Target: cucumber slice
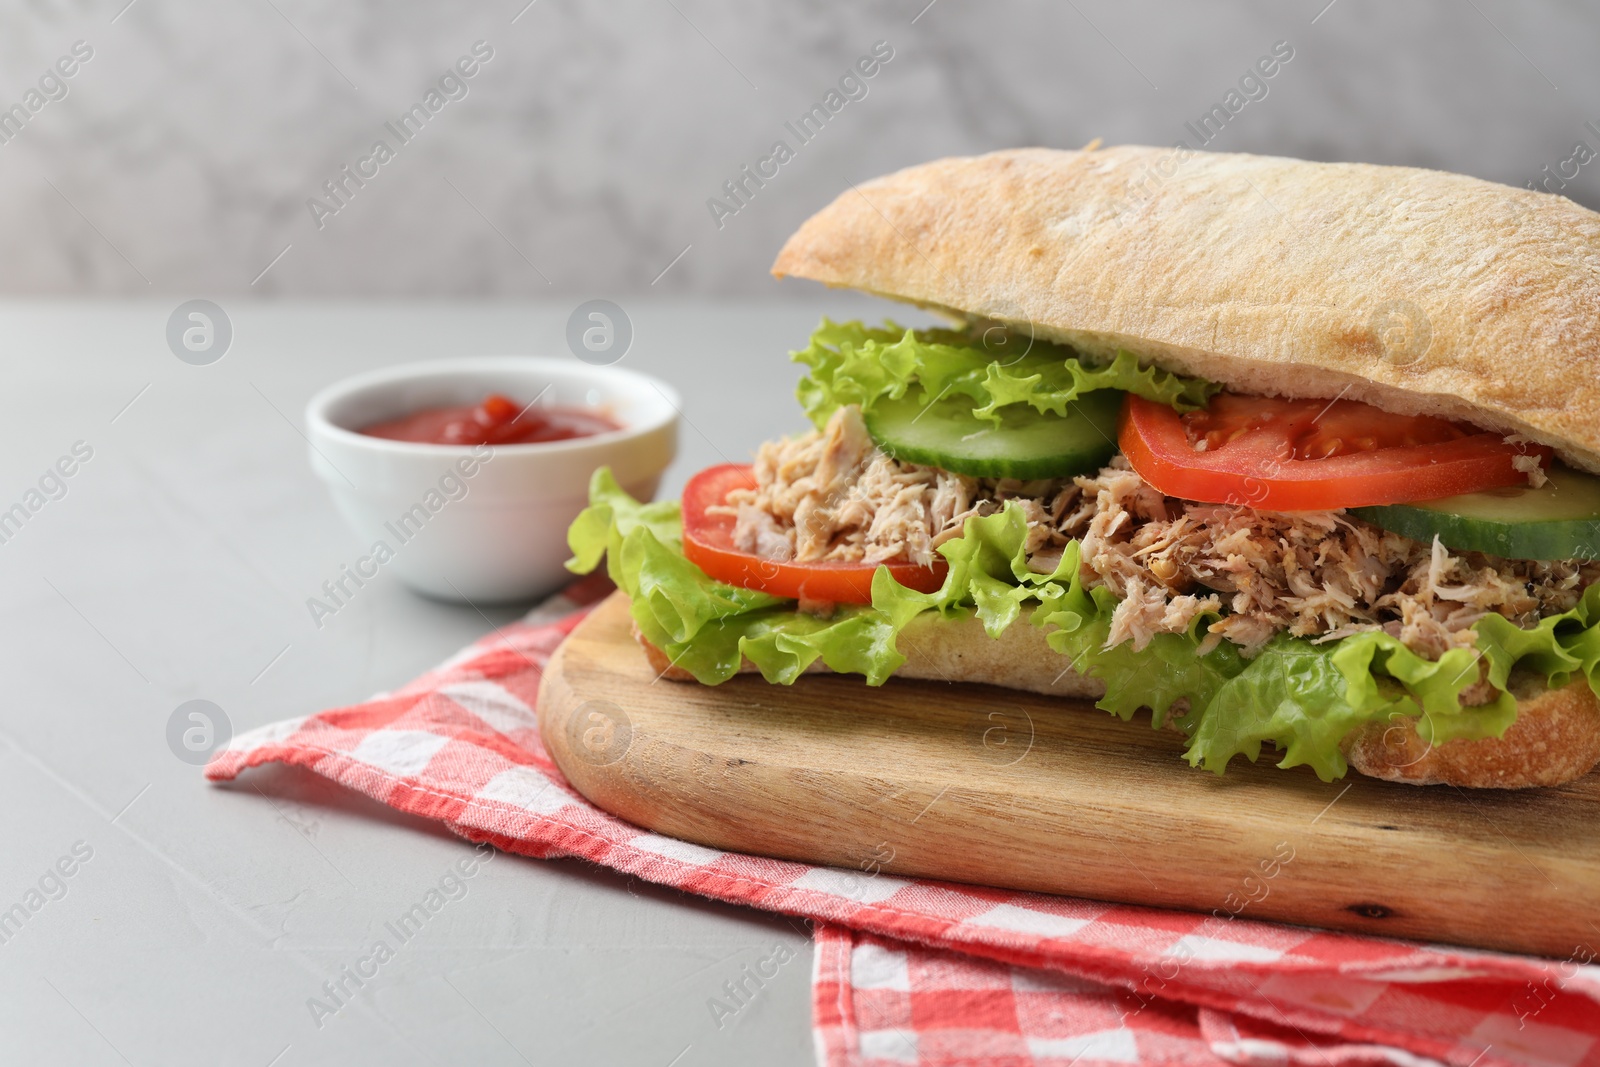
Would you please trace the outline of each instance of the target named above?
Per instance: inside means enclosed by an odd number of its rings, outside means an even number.
[[[979,477],[1004,477],[1024,480],[1065,477],[1099,469],[1116,453],[1117,419],[1124,393],[1117,390],[1094,390],[1069,403],[1066,416],[1038,412],[1029,406],[1013,405],[1001,409],[999,425],[973,415],[974,400],[965,396],[949,396],[924,405],[924,391],[914,385],[903,398],[878,400],[863,417],[870,435],[882,450],[897,459]]]
[[[1431,542],[1436,535],[1447,548],[1529,560],[1600,559],[1600,478],[1556,464],[1547,472],[1549,481],[1541,488],[1517,487],[1485,491],[1411,504],[1356,508],[1350,513],[1378,526],[1422,542]]]

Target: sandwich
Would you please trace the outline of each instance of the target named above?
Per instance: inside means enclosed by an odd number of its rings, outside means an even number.
[[[1235,757],[1308,767],[1325,781],[1355,772],[1399,782],[1507,789],[1558,785],[1586,775],[1600,757],[1600,214],[1558,197],[1430,170],[1130,147],[1077,151],[1017,150],[919,165],[851,189],[806,222],[781,250],[772,273],[865,291],[934,313],[949,325],[919,329],[825,321],[794,357],[804,370],[796,395],[812,429],[761,445],[751,464],[718,465],[691,478],[681,501],[635,502],[601,469],[569,538],[575,572],[606,568],[628,598],[637,638],[660,677],[714,686],[744,671],[787,686],[818,670],[860,675],[868,686],[904,677],[982,683],[1062,696],[1064,714],[1084,704],[1184,734],[1187,763],[1221,774]]]

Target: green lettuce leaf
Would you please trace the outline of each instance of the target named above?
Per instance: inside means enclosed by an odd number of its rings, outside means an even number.
[[[577,573],[590,573],[605,558],[610,578],[631,598],[630,613],[644,637],[703,684],[716,684],[736,674],[743,658],[750,659],[770,683],[790,684],[819,657],[832,671],[865,674],[870,684],[882,684],[905,660],[897,651],[886,619],[869,606],[843,607],[827,620],[793,610],[795,602],[713,580],[682,556],[681,511],[676,500],[640,504],[619,487],[608,468],[601,468],[591,477],[590,504],[569,527],[568,542],[573,554],[566,567]]]
[[[1478,679],[1476,656],[1468,649],[1454,649],[1438,662],[1423,660],[1387,634],[1373,632],[1351,636],[1325,646],[1280,634],[1241,671],[1220,687],[1196,723],[1186,755],[1190,763],[1221,773],[1235,754],[1255,762],[1264,743],[1271,743],[1281,752],[1278,767],[1309,765],[1326,782],[1343,776],[1348,768],[1339,744],[1348,733],[1368,723],[1419,717],[1418,734],[1432,743],[1502,734],[1516,715],[1516,700],[1508,696],[1486,707],[1462,708],[1458,694]]]
[[[891,323],[875,328],[857,322],[837,323],[824,319],[806,348],[791,354],[809,369],[796,390],[803,409],[819,428],[839,406],[855,403],[867,412],[879,399],[903,397],[912,384],[920,384],[924,397],[963,396],[972,399],[974,413],[998,424],[1000,408],[1024,403],[1039,411],[1065,416],[1068,404],[1082,394],[1099,389],[1121,389],[1186,411],[1203,407],[1218,387],[1198,379],[1185,378],[1154,367],[1142,367],[1132,352],[1120,351],[1109,364],[1090,364],[1069,347],[994,330],[980,336],[956,330],[908,330]]]
[[[570,570],[587,574],[605,559],[612,579],[631,599],[631,614],[646,639],[704,684],[724,682],[748,658],[772,684],[791,684],[818,659],[835,672],[861,674],[870,685],[882,685],[905,661],[895,642],[907,625],[927,612],[950,618],[975,616],[992,637],[1023,621],[1041,628],[1066,665],[1104,682],[1107,692],[1097,705],[1127,720],[1147,706],[1157,728],[1171,719],[1189,738],[1186,759],[1219,775],[1236,755],[1255,762],[1269,743],[1278,751],[1278,767],[1309,766],[1324,780],[1338,779],[1349,769],[1339,746],[1344,736],[1367,723],[1414,719],[1420,736],[1433,743],[1502,735],[1516,717],[1516,700],[1504,691],[1513,670],[1535,673],[1558,687],[1579,673],[1600,693],[1600,584],[1589,588],[1576,608],[1525,630],[1496,615],[1477,624],[1477,647],[1452,649],[1436,661],[1420,657],[1390,635],[1375,630],[1321,644],[1281,634],[1251,660],[1226,640],[1201,653],[1211,613],[1197,618],[1187,633],[1156,635],[1142,650],[1127,642],[1106,648],[1116,597],[1103,587],[1085,587],[1075,541],[1050,575],[1026,567],[1026,520],[1015,502],[996,514],[968,519],[961,535],[938,548],[950,567],[940,590],[926,594],[900,585],[881,567],[873,577],[871,605],[842,606],[827,620],[796,611],[794,602],[712,580],[683,556],[678,504],[634,502],[602,468],[591,481],[591,504],[569,528]],[[1483,663],[1501,696],[1486,706],[1462,707],[1459,695],[1479,678]]]
[[[1201,656],[1202,629],[1215,614],[1200,614],[1187,634],[1156,634],[1142,650],[1126,642],[1107,648],[1116,596],[1104,588],[1086,589],[1078,572],[1061,598],[1034,615],[1036,624],[1053,628],[1046,637],[1051,647],[1067,656],[1076,671],[1104,681],[1108,692],[1096,705],[1128,721],[1143,706],[1151,709],[1153,727],[1164,726],[1176,703],[1182,700],[1187,708],[1175,721],[1188,733],[1223,685],[1247,666],[1235,646],[1223,641]]]

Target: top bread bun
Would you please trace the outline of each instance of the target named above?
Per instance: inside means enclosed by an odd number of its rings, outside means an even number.
[[[856,289],[969,319],[992,320],[1106,358],[1125,348],[1151,363],[1258,395],[1357,399],[1397,413],[1437,415],[1548,443],[1572,465],[1600,473],[1600,215],[1557,196],[1424,169],[1123,146],[1083,151],[1024,149],[926,163],[854,187],[807,221],[782,249],[772,273]]]

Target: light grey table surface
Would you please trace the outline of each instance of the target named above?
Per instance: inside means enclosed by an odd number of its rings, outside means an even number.
[[[422,358],[507,352],[565,355],[564,321],[574,304],[227,304],[235,335],[226,357],[209,367],[183,364],[168,351],[164,326],[176,303],[0,303],[0,511],[18,501],[79,440],[94,453],[0,550],[0,912],[44,884],[44,903],[0,944],[0,1061],[8,1063],[273,1065],[342,1064],[799,1064],[811,1062],[808,931],[802,922],[700,900],[578,863],[498,855],[334,1016],[317,1020],[308,1004],[471,849],[440,826],[388,810],[303,771],[268,767],[216,787],[169,751],[165,727],[177,704],[199,697],[216,702],[239,730],[361,699],[404,682],[522,609],[476,609],[422,600],[383,574],[318,631],[304,603],[359,547],[310,471],[299,430],[304,402],[320,386],[356,371]],[[820,315],[880,314],[885,309],[842,294],[786,303],[627,302],[637,336],[623,364],[671,380],[686,397],[680,451],[662,491],[673,494],[695,468],[747,456],[760,439],[802,427],[785,351],[802,343]],[[749,1007],[718,1029],[707,1004],[724,983],[779,942],[796,953]],[[93,855],[65,878],[47,876],[73,849]]]

